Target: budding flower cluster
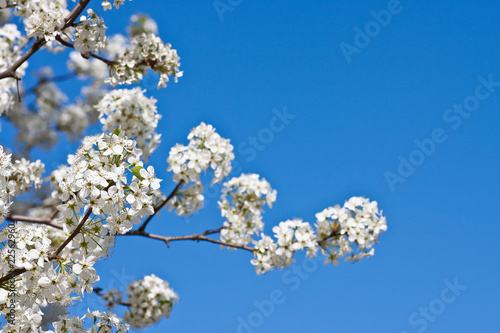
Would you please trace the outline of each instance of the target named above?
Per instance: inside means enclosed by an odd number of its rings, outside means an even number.
[[[74,48],[78,51],[85,55],[91,52],[97,51],[101,49],[105,46],[106,39],[105,32],[107,28],[104,24],[103,19],[98,16],[92,9],[88,9],[87,12],[88,17],[81,15],[79,24],[76,26]]]
[[[28,37],[40,37],[44,38],[48,41],[54,40],[57,36],[61,35],[61,30],[65,23],[65,18],[69,13],[66,0],[39,0],[35,1],[17,1],[14,14],[20,16],[24,17],[23,21]]]
[[[142,151],[136,147],[136,142],[127,138],[123,133],[115,133],[105,134],[83,138],[83,144],[78,150],[76,155],[69,158],[69,168],[62,168],[52,175],[52,184],[56,189],[52,195],[65,203],[58,206],[60,213],[60,221],[70,232],[79,224],[80,209],[92,209],[93,215],[102,217],[88,224],[88,230],[99,236],[106,233],[102,228],[108,229],[111,234],[124,233],[131,229],[132,225],[140,222],[140,218],[153,213],[156,199],[159,194],[160,180],[156,178],[153,167],[144,168],[140,158]]]
[[[97,104],[96,108],[100,113],[99,117],[100,121],[103,124],[102,131],[113,131],[117,126],[130,138],[135,140],[139,149],[143,151],[143,159],[146,160],[156,148],[160,141],[161,134],[156,133],[158,121],[161,117],[158,113],[156,105],[156,99],[144,97],[144,91],[138,88],[132,89],[120,89],[114,90],[104,95],[100,102]]]
[[[202,123],[192,130],[188,136],[190,143],[186,146],[177,143],[170,151],[167,161],[169,165],[168,170],[174,172],[173,178],[176,183],[182,182],[187,184],[187,188],[180,189],[169,203],[172,208],[175,208],[178,215],[183,215],[192,213],[201,207],[204,199],[203,194],[203,187],[200,178],[201,174],[210,168],[214,176],[211,184],[219,183],[228,175],[231,170],[231,162],[234,158],[233,147],[228,139],[222,138],[215,130],[212,126]]]
[[[387,222],[381,211],[379,212],[377,202],[361,197],[352,197],[341,207],[338,205],[326,209],[316,215],[317,220],[318,236],[324,240],[320,243],[322,254],[327,256],[327,262],[331,262],[337,265],[340,258],[346,257],[345,261],[357,261],[365,257],[369,257],[374,255],[374,251],[373,246],[377,241],[381,233],[387,230]]]
[[[42,174],[44,171],[44,165],[39,159],[35,162],[30,162],[23,158],[12,163],[11,160],[11,154],[6,154],[2,146],[0,146],[0,223],[3,222],[6,217],[9,213],[9,209],[11,204],[11,198],[24,194],[33,186],[40,187],[42,183]]]
[[[168,318],[173,306],[178,300],[178,296],[169,286],[167,282],[152,274],[138,281],[134,281],[127,286],[127,297],[131,305],[130,310],[125,312],[124,319],[130,324],[132,328],[145,328],[159,321],[164,317]]]
[[[270,208],[275,200],[277,194],[276,190],[272,190],[270,184],[264,179],[259,179],[259,175],[255,174],[242,174],[241,176],[233,178],[224,184],[224,186],[219,204],[222,216],[227,220],[224,223],[224,227],[221,231],[221,240],[228,243],[240,245],[246,245],[252,243],[252,236],[259,233],[263,229],[264,225],[262,218],[263,207],[266,203]]]
[[[160,74],[158,88],[165,87],[170,75],[173,75],[176,83],[178,78],[182,76],[182,71],[179,71],[180,63],[180,59],[175,49],[172,49],[170,43],[164,44],[160,38],[151,33],[148,34],[144,33],[132,37],[131,46],[117,62],[110,67],[113,75],[105,81],[109,83],[113,86],[120,84],[131,84],[135,82],[139,82],[146,73],[148,69],[152,69],[156,73]]]
[[[330,207],[317,214],[317,228],[316,233],[309,223],[296,219],[283,222],[273,228],[275,234],[276,242],[270,237],[263,234],[261,239],[255,243],[254,259],[250,262],[256,266],[256,274],[261,274],[276,268],[289,267],[293,262],[292,256],[297,251],[305,249],[310,257],[317,255],[319,248],[321,254],[326,257],[325,262],[331,262],[337,266],[339,259],[345,257],[345,261],[358,261],[365,257],[370,257],[374,255],[373,247],[381,233],[387,230],[386,219],[378,209],[377,202],[361,197],[353,197],[346,202],[342,208],[340,206]]]
[[[4,24],[0,29],[0,72],[7,70],[11,64],[17,60],[16,56],[13,51],[17,47],[26,39],[22,37],[20,32],[14,24]],[[16,80],[4,80],[0,80],[0,115],[11,108],[14,102],[13,93],[16,89]],[[16,72],[18,76],[23,77],[27,63],[25,63],[19,67]]]

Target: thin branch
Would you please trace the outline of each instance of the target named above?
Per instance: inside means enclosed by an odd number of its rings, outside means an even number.
[[[169,246],[172,241],[188,240],[199,241],[204,241],[217,244],[224,246],[234,248],[241,249],[254,253],[255,249],[247,246],[227,243],[222,241],[206,237],[206,235],[218,233],[225,227],[221,227],[221,228],[213,230],[208,230],[201,234],[197,234],[181,236],[170,236],[170,237],[153,234],[137,230],[130,231],[123,235],[135,235],[144,237],[163,241]]]
[[[56,207],[52,212],[47,218],[48,219],[51,221],[54,219],[59,212],[59,211]]]
[[[37,38],[35,42],[31,45],[30,49],[13,64],[6,70],[0,73],[0,80],[5,78],[9,78],[10,77],[20,81],[21,77],[16,74],[16,70],[25,62],[36,52],[44,45],[48,42],[44,39],[42,38]]]
[[[92,213],[92,208],[89,208],[87,212],[81,221],[69,237],[61,244],[57,250],[50,255],[48,256],[49,260],[52,260],[57,258],[61,251],[65,248],[68,243],[72,241],[81,230],[83,226]]]
[[[28,216],[18,215],[10,215],[5,219],[14,222],[26,222],[30,223],[47,225],[58,229],[63,230],[63,227],[57,224],[52,221],[53,219],[52,215],[47,218],[41,218]]]
[[[70,13],[65,19],[65,24],[61,30],[63,30],[72,25],[73,25],[74,22],[80,15],[91,0],[80,0],[80,1],[73,9]]]
[[[328,240],[332,238],[340,235],[340,231],[341,229],[340,225],[336,224],[335,224],[333,229],[331,233],[327,236],[323,238],[318,241],[318,244],[320,247],[324,245]]]
[[[77,227],[67,239],[61,244],[57,250],[48,256],[48,261],[54,260],[59,258],[60,253],[66,246],[80,231],[92,212],[92,208],[89,208],[82,220]],[[13,278],[26,272],[27,270],[24,268],[20,269],[17,269],[11,272],[0,279],[0,285],[5,282]]]
[[[31,38],[25,38],[27,39],[14,50],[12,51],[12,55],[15,55],[30,43],[33,39],[33,37],[29,37]]]
[[[116,61],[112,61],[99,56],[93,53],[88,53],[89,56],[97,59],[102,61],[108,65],[110,66],[113,65],[117,63]],[[60,36],[56,36],[56,40],[65,46],[69,47],[74,49],[74,45],[62,39]]]
[[[24,268],[20,269],[17,269],[13,271],[1,278],[0,279],[0,286],[5,282],[13,278],[26,272],[27,270]]]
[[[42,76],[36,84],[30,88],[24,91],[22,94],[24,96],[31,93],[35,92],[39,87],[47,83],[52,82],[57,82],[67,80],[73,78],[77,76],[77,72],[71,72],[69,73],[63,74],[58,76],[54,76],[50,77]]]
[[[158,212],[160,210],[167,204],[169,200],[171,200],[176,193],[185,181],[181,180],[174,189],[169,195],[162,203],[155,207],[154,212],[153,214],[149,216],[139,228],[138,231],[143,232],[144,232],[145,229],[147,225],[151,220]]]
[[[103,288],[97,288],[99,287],[95,288],[94,287],[93,292],[94,292],[104,300],[107,301],[104,297],[102,293]],[[132,304],[130,303],[119,302],[115,303],[124,306],[130,307]]]

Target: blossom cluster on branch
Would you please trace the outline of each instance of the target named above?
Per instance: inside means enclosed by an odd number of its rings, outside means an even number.
[[[258,275],[293,264],[295,252],[305,251],[308,257],[323,256],[325,261],[337,265],[340,259],[353,262],[374,255],[374,245],[388,226],[376,202],[363,197],[352,197],[341,207],[337,204],[318,213],[314,224],[295,218],[272,224],[273,237],[265,234],[264,207],[272,208],[278,193],[261,175],[248,173],[231,177],[234,148],[229,139],[220,135],[212,125],[201,123],[190,131],[187,144],[177,144],[171,148],[165,165],[158,166],[172,173],[174,188],[163,194],[161,187],[167,187],[156,175],[155,166],[145,164],[159,146],[161,135],[156,131],[161,117],[155,98],[146,96],[146,91],[138,87],[115,89],[117,85],[138,84],[149,71],[159,75],[157,88],[165,87],[171,77],[176,82],[182,74],[178,52],[159,37],[156,22],[144,15],[133,15],[126,35],[106,35],[107,28],[101,11],[120,8],[126,0],[101,1],[97,8],[89,8],[91,0],[22,0],[0,0],[0,20],[8,19],[11,13],[21,19],[22,24],[7,23],[0,27],[0,117],[17,129],[17,151],[0,145],[0,310],[1,332],[125,332],[132,328],[146,328],[169,316],[179,297],[166,281],[153,274],[131,282],[126,289],[102,291],[98,286],[100,279],[95,263],[112,256],[111,250],[123,236],[137,236],[164,241],[168,247],[173,241],[192,240],[212,243],[231,249],[242,249],[252,253],[251,263]],[[203,209],[205,187],[221,183],[222,189],[218,205],[221,212],[220,227],[191,235],[167,236],[149,233],[144,230],[161,209],[167,206],[178,215],[185,216]],[[67,163],[44,175],[46,166],[40,160],[30,161],[29,156],[34,148],[52,149],[62,134],[80,143],[79,148],[67,157]],[[29,59],[42,49],[52,52],[66,52],[68,73],[57,76],[49,66],[36,72],[37,82],[29,88],[23,86]],[[44,310],[48,305],[69,306],[95,294],[102,298],[103,309],[89,309],[86,314],[62,315],[48,327],[43,327]],[[68,97],[58,83],[76,78],[83,82],[79,95],[72,100]],[[103,127],[92,126],[99,121]]]

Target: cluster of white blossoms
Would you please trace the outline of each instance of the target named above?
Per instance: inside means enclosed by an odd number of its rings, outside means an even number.
[[[26,1],[17,1],[16,4],[14,14],[20,16],[24,17],[23,21],[28,37],[40,37],[44,38],[48,41],[54,40],[58,36],[62,34],[61,31],[65,24],[65,19],[69,12],[67,8],[66,0],[30,0]]]
[[[52,148],[62,132],[72,139],[79,139],[91,124],[100,120],[104,133],[83,138],[81,147],[68,158],[68,165],[61,166],[47,177],[53,188],[50,198],[41,190],[24,202],[12,203],[13,199],[43,185],[44,164],[39,161],[31,162],[24,158],[15,161],[0,145],[0,224],[6,219],[26,221],[6,223],[0,233],[0,313],[7,320],[0,332],[92,333],[125,332],[131,327],[143,329],[168,316],[179,297],[165,281],[154,275],[129,283],[124,298],[118,289],[102,293],[94,286],[100,279],[94,265],[110,255],[118,235],[131,234],[166,240],[202,240],[251,251],[255,257],[251,261],[258,274],[291,266],[295,252],[306,251],[309,257],[320,255],[336,265],[339,259],[354,261],[374,255],[373,246],[388,226],[376,202],[360,197],[352,197],[342,206],[330,207],[317,214],[316,231],[310,224],[299,219],[286,220],[273,227],[274,237],[265,235],[262,215],[266,204],[271,207],[278,194],[265,179],[256,174],[243,174],[224,183],[219,204],[224,221],[221,228],[199,234],[177,237],[163,237],[143,232],[148,220],[137,230],[128,232],[146,216],[152,217],[163,204],[157,205],[165,197],[160,191],[160,182],[152,166],[145,167],[144,163],[160,142],[160,135],[156,131],[160,117],[154,98],[148,98],[140,88],[108,91],[112,85],[138,83],[149,71],[159,74],[158,88],[165,87],[172,75],[176,83],[181,74],[178,52],[158,37],[158,27],[155,21],[144,15],[132,15],[127,37],[120,35],[107,36],[104,21],[93,9],[85,8],[92,2],[72,0],[73,6],[70,13],[66,0],[0,0],[0,25],[8,21],[10,11],[22,18],[27,37],[23,36],[15,24],[4,24],[0,29],[0,77],[0,114],[19,130],[16,142],[27,157],[33,147]],[[211,185],[221,182],[231,173],[234,147],[211,126],[203,123],[190,131],[187,145],[177,144],[169,151],[168,166],[177,185],[166,204],[179,215],[191,214],[203,207],[203,174],[208,171],[212,176]],[[106,301],[109,310],[119,305],[127,306],[123,320],[111,312],[91,311],[82,316],[61,315],[48,332],[42,329],[42,309],[50,305],[67,306],[95,291]],[[54,53],[72,46],[76,50],[69,53],[69,73],[58,76],[44,68],[38,72],[38,83],[27,89],[19,85],[27,66],[26,60],[41,47]],[[85,81],[80,96],[71,102],[55,82],[75,77]],[[103,10],[118,8],[127,0],[101,0]],[[220,232],[220,240],[205,237]]]
[[[200,178],[201,174],[210,168],[213,174],[212,185],[221,181],[231,172],[231,162],[234,158],[233,147],[230,143],[229,139],[222,138],[211,125],[207,125],[203,122],[192,130],[188,136],[189,142],[187,146],[180,144],[176,144],[170,151],[167,161],[169,165],[168,170],[174,173],[173,180],[178,183],[181,181],[188,186],[177,191],[175,196],[169,201],[169,205],[173,208],[175,208],[178,215],[183,215],[192,213],[201,207],[204,199],[203,194],[203,187]]]
[[[144,95],[144,91],[139,88],[130,89],[114,90],[104,95],[96,107],[100,113],[99,117],[100,121],[103,125],[102,131],[113,131],[116,126],[119,126],[126,136],[136,141],[138,147],[142,150],[144,161],[148,158],[160,142],[161,135],[156,132],[158,121],[161,117],[157,112],[156,99],[152,98],[148,98]]]
[[[146,73],[148,69],[152,69],[155,73],[160,73],[158,87],[165,87],[170,75],[173,75],[176,83],[178,78],[182,76],[182,71],[179,71],[180,63],[180,59],[175,49],[172,49],[170,43],[164,44],[162,40],[154,34],[149,34],[144,33],[132,37],[130,48],[127,49],[121,58],[117,60],[117,63],[110,66],[112,76],[105,80],[113,86],[120,84],[131,84],[140,81]]]
[[[9,199],[9,194],[7,191],[7,187],[8,177],[11,173],[13,167],[11,161],[11,154],[6,154],[2,146],[0,146],[0,223],[4,221],[7,216],[8,216],[11,203]]]
[[[122,319],[111,313],[107,313],[100,311],[88,311],[88,313],[80,318],[81,317],[76,316],[69,318],[65,315],[61,316],[59,320],[53,323],[54,330],[45,331],[42,333],[109,333],[114,332],[119,333],[124,332],[128,332],[130,327],[127,323],[122,323]],[[84,325],[86,320],[92,322],[91,326],[86,329]]]
[[[321,244],[321,251],[323,255],[327,256],[327,262],[331,262],[337,265],[340,258],[346,257],[345,261],[357,261],[365,257],[369,257],[374,255],[374,251],[373,246],[377,241],[381,233],[387,230],[387,222],[381,211],[379,211],[377,202],[361,197],[352,197],[341,207],[338,205],[326,209],[316,215],[317,221],[317,231],[319,238],[324,240]]]
[[[81,300],[76,294],[81,295],[85,292],[91,292],[93,283],[100,280],[93,266],[97,258],[91,255],[87,255],[84,250],[76,249],[69,256],[69,249],[65,249],[58,255],[58,261],[56,265],[50,262],[50,256],[54,250],[50,238],[52,230],[45,226],[29,226],[17,221],[13,227],[4,229],[0,234],[0,241],[3,247],[0,253],[0,276],[5,276],[11,272],[12,262],[15,269],[23,269],[28,270],[18,278],[9,281],[9,292],[3,289],[0,299],[0,310],[7,319],[12,312],[10,304],[15,304],[16,324],[8,323],[1,332],[11,332],[14,326],[16,332],[40,332],[40,327],[42,316],[41,308],[54,303],[64,306],[72,304],[76,300]]]
[[[77,25],[74,37],[75,39],[74,46],[75,50],[87,55],[88,53],[97,51],[105,47],[106,39],[105,32],[107,28],[104,23],[103,19],[98,16],[91,8],[86,11],[88,16],[81,16],[80,21]]]
[[[11,154],[7,154],[4,150],[2,146],[0,146],[0,224],[8,216],[12,198],[26,193],[33,185],[38,188],[42,183],[42,174],[44,171],[44,165],[39,159],[35,162],[31,162],[23,158],[12,163],[11,158]]]
[[[276,242],[270,237],[263,234],[261,239],[255,243],[254,252],[255,259],[250,262],[256,266],[256,273],[261,274],[276,268],[289,267],[293,262],[292,254],[300,250],[307,250],[307,255],[311,257],[315,256],[319,250],[326,258],[325,262],[331,262],[337,266],[339,259],[345,257],[346,261],[357,261],[365,257],[369,257],[374,255],[373,247],[381,233],[387,230],[387,224],[386,219],[378,209],[377,202],[361,197],[353,197],[346,202],[342,208],[340,206],[330,207],[317,214],[317,228],[316,233],[309,223],[296,219],[283,222],[273,228],[275,234]]]
[[[42,175],[44,171],[44,164],[39,160],[32,162],[29,161],[24,158],[20,160],[16,160],[12,165],[13,167],[11,172],[8,176],[7,189],[8,194],[13,197],[17,197],[21,194],[25,194],[33,185],[37,188],[41,186],[42,182]]]
[[[317,238],[310,224],[299,219],[295,219],[282,222],[277,226],[273,227],[273,231],[277,240],[276,243],[270,237],[263,234],[262,239],[256,242],[254,254],[256,258],[251,260],[251,263],[256,266],[256,270],[257,274],[261,274],[273,269],[278,268],[289,267],[294,261],[292,256],[296,251],[307,249],[308,253],[311,257],[315,255],[318,244]]]
[[[101,258],[107,255],[114,240],[112,235],[124,233],[131,229],[133,223],[140,223],[140,218],[153,213],[156,199],[159,195],[160,180],[156,178],[153,167],[144,168],[140,158],[142,153],[133,140],[127,139],[122,132],[116,131],[111,134],[104,133],[97,136],[86,137],[75,155],[68,158],[69,165],[55,171],[50,178],[54,187],[53,197],[59,200],[57,221],[63,225],[62,232],[45,226],[32,226],[15,223],[15,242],[8,247],[10,229],[4,229],[0,237],[3,246],[0,253],[0,278],[8,275],[12,270],[12,266],[8,264],[10,251],[14,250],[15,269],[26,269],[25,273],[14,282],[16,294],[0,292],[0,309],[7,318],[10,310],[7,305],[16,302],[16,326],[21,327],[23,332],[29,331],[40,332],[41,308],[51,304],[67,305],[80,299],[79,295],[93,292],[93,284],[100,280],[93,266]],[[27,190],[28,184],[40,184],[43,165],[22,160],[9,165],[10,157],[1,150],[0,155],[2,177],[6,179],[7,189],[10,181],[15,181],[16,187],[8,193],[16,195]],[[125,331],[129,328],[117,318],[95,312],[87,315],[100,320],[104,329],[112,320],[117,331]],[[69,323],[80,322],[83,318],[74,317],[54,323],[55,332],[74,332],[68,327]],[[167,315],[170,308],[163,302],[155,309],[156,303],[151,303],[153,314],[158,316],[158,310]],[[174,300],[165,290],[161,289],[156,296]],[[148,280],[144,290],[154,289],[154,283]],[[88,332],[97,332],[100,326],[95,323]],[[13,325],[7,323],[2,332],[10,332]],[[130,294],[133,301],[140,296]],[[138,319],[134,319],[133,323],[139,325]],[[136,303],[137,310],[142,306]],[[69,240],[62,244],[63,239]]]
[[[20,32],[14,24],[4,24],[0,29],[0,72],[7,70],[9,66],[17,60],[17,57],[13,51],[26,39],[22,37]],[[0,80],[0,116],[12,106],[14,99],[13,92],[16,91],[16,80],[12,79]],[[24,75],[25,68],[27,67],[27,62],[18,69],[16,73],[21,77]]]
[[[144,168],[140,158],[142,151],[136,147],[135,141],[128,139],[122,132],[116,131],[110,134],[105,133],[98,135],[84,138],[83,143],[75,155],[68,158],[69,168],[63,167],[52,175],[52,183],[56,190],[51,195],[65,203],[58,206],[60,212],[59,219],[63,224],[65,230],[71,231],[75,229],[79,222],[80,210],[85,209],[91,209],[94,216],[82,230],[82,234],[88,232],[96,237],[91,240],[75,238],[76,242],[82,241],[78,246],[88,248],[92,243],[93,249],[87,249],[91,252],[96,250],[98,255],[103,255],[103,249],[96,240],[100,240],[101,236],[107,233],[106,228],[112,234],[122,234],[130,230],[134,224],[140,223],[140,218],[153,214],[157,198],[160,194],[160,180],[156,178],[153,167]],[[127,178],[127,174],[132,177]]]
[[[130,324],[132,328],[145,328],[158,322],[164,317],[168,318],[174,304],[178,301],[179,297],[169,286],[168,282],[152,274],[140,280],[131,282],[127,287],[127,292],[128,302],[131,308],[124,313],[124,320]]]
[[[223,225],[224,227],[221,231],[221,240],[230,244],[245,245],[252,243],[252,236],[259,233],[263,229],[264,225],[262,218],[263,207],[266,203],[270,208],[276,199],[277,191],[272,189],[269,183],[264,179],[259,179],[259,174],[242,174],[241,176],[233,178],[225,183],[219,203],[221,214],[226,220]]]

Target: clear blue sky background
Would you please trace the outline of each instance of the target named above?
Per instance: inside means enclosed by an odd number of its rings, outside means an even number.
[[[306,266],[311,272],[304,275],[290,269],[256,276],[249,252],[222,250],[215,244],[188,242],[172,243],[168,250],[163,243],[139,238],[120,238],[112,257],[97,265],[101,278],[100,287],[123,288],[125,282],[153,273],[169,281],[181,299],[169,318],[150,330],[155,332],[500,332],[500,272],[498,249],[500,192],[499,159],[500,86],[478,88],[480,96],[490,93],[474,107],[476,89],[481,83],[478,77],[500,82],[499,5],[497,1],[468,2],[464,1],[402,1],[387,26],[371,31],[370,43],[346,59],[340,46],[343,42],[355,46],[356,29],[376,29],[371,11],[387,10],[389,1],[239,1],[233,0],[232,9],[219,16],[212,1],[136,1],[126,3],[121,10],[103,13],[110,32],[122,32],[131,13],[145,11],[158,21],[160,36],[178,50],[185,75],[177,83],[159,91],[144,83],[148,95],[158,98],[163,141],[152,162],[163,180],[162,189],[168,193],[174,186],[165,161],[171,146],[177,142],[185,143],[189,130],[203,121],[214,125],[222,136],[232,139],[241,171],[262,174],[278,191],[278,201],[264,216],[267,234],[279,222],[296,216],[315,223],[315,213],[360,194],[378,202],[388,220],[388,231],[382,236],[374,258],[353,264]],[[191,234],[218,227],[222,223],[214,195],[207,195],[206,211],[187,220],[165,212],[150,225],[148,231],[168,235]],[[239,147],[269,127],[275,110],[285,109],[296,117],[254,156]],[[397,175],[401,157],[407,160],[411,157],[421,163],[391,187],[386,179],[387,171]],[[443,138],[422,162],[415,141],[428,139],[441,128]],[[255,302],[268,301],[275,288],[283,294],[269,316],[259,315]],[[75,145],[62,144],[47,164],[50,169],[65,161],[64,154],[71,153]],[[464,118],[446,111],[465,101],[476,109]],[[35,66],[55,60],[40,52],[30,63]],[[9,125],[4,124],[2,143],[10,141]],[[456,283],[464,287],[453,292],[448,285]],[[87,296],[84,308],[97,302]],[[305,259],[298,255],[296,264],[300,268]]]

